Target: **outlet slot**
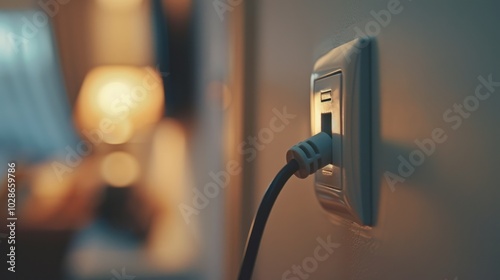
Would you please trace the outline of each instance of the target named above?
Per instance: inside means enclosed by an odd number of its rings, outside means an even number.
[[[331,136],[332,136],[332,113],[322,113],[321,116],[321,131],[326,133]]]

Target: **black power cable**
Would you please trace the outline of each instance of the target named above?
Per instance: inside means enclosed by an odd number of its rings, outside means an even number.
[[[247,280],[251,279],[264,229],[272,208],[280,192],[289,178],[294,174],[300,178],[305,178],[312,174],[321,168],[332,162],[332,137],[327,133],[321,132],[306,140],[295,145],[288,150],[286,156],[288,162],[279,172],[269,186],[259,207],[255,218],[251,228],[242,265],[240,271],[238,280]]]
[[[267,220],[274,204],[280,192],[285,184],[292,175],[299,170],[299,163],[293,159],[286,164],[278,173],[268,188],[260,205],[250,230],[250,235],[248,239],[245,253],[238,280],[247,280],[251,279],[260,244]]]

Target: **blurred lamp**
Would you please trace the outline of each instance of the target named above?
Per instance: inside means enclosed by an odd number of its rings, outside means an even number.
[[[136,131],[146,126],[157,122],[163,116],[164,100],[163,87],[161,78],[157,71],[150,67],[111,66],[97,67],[88,73],[83,84],[75,106],[75,119],[82,135],[97,137],[101,137],[104,142],[111,144],[121,144],[129,141]]]

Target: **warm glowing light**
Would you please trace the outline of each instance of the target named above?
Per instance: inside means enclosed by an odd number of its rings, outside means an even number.
[[[128,87],[125,83],[121,82],[112,82],[103,86],[100,90],[98,97],[98,104],[104,112],[112,112],[114,102],[119,100],[123,95],[127,95],[128,98],[130,98],[130,91]]]
[[[134,132],[132,126],[131,122],[127,120],[122,120],[114,125],[112,133],[107,133],[103,134],[103,141],[110,144],[119,144],[127,142],[128,140],[132,138]]]
[[[134,157],[129,154],[125,152],[114,152],[114,153],[107,155],[103,160],[100,167],[101,175],[106,182],[111,185],[117,187],[122,187],[129,186],[135,182],[136,182],[139,177],[140,173],[140,169],[139,165],[137,161]]]
[[[143,1],[141,0],[97,0],[98,5],[106,9],[115,10],[130,10],[139,7],[140,5]]]
[[[91,131],[93,135],[97,135],[105,142],[111,144],[120,144],[129,141],[136,131],[157,121],[162,117],[164,100],[162,80],[157,71],[150,67],[105,66],[94,69],[86,77],[76,104],[75,113],[75,119],[83,135]]]

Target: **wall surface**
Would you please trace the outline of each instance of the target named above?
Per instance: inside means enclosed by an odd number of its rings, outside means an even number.
[[[255,51],[255,128],[248,135],[255,135],[267,127],[274,114],[273,107],[281,111],[286,106],[288,113],[296,115],[283,131],[274,133],[272,141],[264,145],[253,162],[255,183],[254,208],[258,203],[270,180],[284,163],[284,155],[288,147],[310,135],[309,80],[314,61],[331,48],[357,37],[357,30],[369,30],[376,38],[373,92],[373,184],[376,208],[376,226],[364,236],[346,227],[339,227],[329,223],[315,197],[312,178],[301,180],[294,178],[287,184],[270,217],[257,262],[255,279],[500,279],[500,223],[499,183],[500,179],[500,127],[498,123],[500,103],[500,85],[483,86],[478,89],[478,98],[473,97],[480,82],[479,77],[500,81],[500,38],[498,13],[500,1],[421,1],[401,0],[399,4],[386,0],[369,1],[349,0],[327,1],[283,0],[255,1],[253,14],[256,34]],[[399,156],[406,158],[418,147],[415,141],[430,138],[435,129],[444,133],[436,147],[411,174],[398,174]],[[341,244],[323,261],[311,261],[319,238]],[[378,23],[376,13],[389,8],[398,12]],[[387,171],[402,177],[392,186],[386,178]],[[298,268],[293,265],[303,265],[304,261],[311,273]],[[468,101],[462,112],[455,104],[461,104]]]

